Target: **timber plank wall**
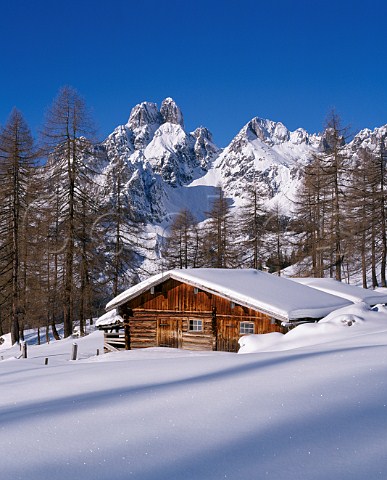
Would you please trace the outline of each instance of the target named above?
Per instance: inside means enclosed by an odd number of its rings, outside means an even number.
[[[240,322],[244,321],[254,323],[254,333],[285,332],[284,328],[272,322],[271,316],[246,307],[234,305],[228,300],[173,279],[169,279],[164,282],[132,299],[119,307],[119,314],[129,316],[130,339],[130,348],[137,348],[163,346],[195,350],[208,350],[237,351],[240,334]],[[203,321],[203,330],[198,332],[189,330],[190,320],[199,319]]]

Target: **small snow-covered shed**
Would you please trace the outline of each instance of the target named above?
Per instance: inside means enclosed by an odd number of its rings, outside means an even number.
[[[331,278],[314,278],[310,277],[302,278],[293,278],[289,277],[289,279],[300,284],[308,286],[323,292],[332,294],[355,303],[363,302],[370,306],[373,306],[377,304],[383,304],[387,303],[387,290],[384,292],[367,289],[357,286],[344,283]]]
[[[135,348],[161,346],[189,349],[233,351],[237,350],[240,336],[252,333],[285,332],[288,326],[301,321],[311,321],[320,319],[334,310],[350,304],[348,300],[301,285],[291,280],[252,269],[188,269],[169,271],[155,275],[123,292],[107,304],[108,315],[102,317],[96,322],[98,327],[106,330],[115,327],[125,324],[126,340],[131,344],[125,348]]]

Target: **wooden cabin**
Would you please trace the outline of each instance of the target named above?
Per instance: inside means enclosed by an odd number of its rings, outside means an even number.
[[[158,346],[196,350],[214,350],[234,352],[238,351],[238,340],[242,335],[275,332],[285,333],[289,327],[301,321],[309,321],[321,318],[335,309],[351,303],[345,300],[318,291],[291,281],[256,270],[190,269],[186,270],[174,270],[153,276],[126,291],[107,304],[108,313],[98,320],[97,326],[106,332],[106,350],[113,350],[123,348],[132,349]]]

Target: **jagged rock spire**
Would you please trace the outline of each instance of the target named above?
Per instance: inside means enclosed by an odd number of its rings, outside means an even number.
[[[143,102],[133,107],[127,125],[132,130],[148,125],[160,125],[164,123],[170,123],[180,125],[184,130],[184,124],[183,115],[180,109],[172,98],[169,97],[164,99],[161,105],[160,111],[159,111],[156,103],[148,102]]]
[[[151,102],[143,102],[133,107],[127,125],[133,130],[137,128],[141,127],[145,125],[158,124],[160,125],[163,121],[162,117],[160,113],[156,104]]]
[[[164,99],[161,105],[160,112],[164,122],[168,122],[180,125],[184,130],[184,124],[183,117],[182,113],[180,109],[172,98],[168,97],[168,98]]]

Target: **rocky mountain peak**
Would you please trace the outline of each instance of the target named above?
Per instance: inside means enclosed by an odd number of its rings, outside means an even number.
[[[251,132],[258,138],[269,145],[273,145],[277,144],[282,143],[290,139],[290,133],[286,127],[280,122],[274,122],[270,120],[262,119],[258,117],[254,117],[247,125],[247,132]]]
[[[307,131],[301,128],[299,128],[294,131],[290,133],[290,140],[293,144],[298,145],[304,143],[308,144],[309,142],[309,136]]]
[[[133,107],[127,125],[130,129],[134,130],[142,127],[148,125],[157,124],[159,125],[164,122],[156,104],[157,103],[148,102],[143,102]]]
[[[184,124],[183,117],[182,113],[180,109],[172,98],[168,97],[162,101],[160,112],[162,118],[164,122],[168,122],[174,124],[179,124],[184,130]]]
[[[197,139],[205,139],[211,142],[213,142],[212,133],[206,128],[201,126],[201,127],[196,128],[192,133],[193,136]]]
[[[376,128],[372,131],[368,128],[366,128],[358,132],[354,137],[351,143],[351,148],[353,152],[359,149],[367,149],[374,152],[378,152],[382,148],[385,150],[387,146],[387,125],[385,125],[380,127]]]
[[[220,153],[220,149],[214,144],[211,132],[207,128],[203,127],[198,127],[191,135],[196,139],[195,142],[194,149],[196,157],[199,159],[201,167],[204,169],[208,168],[210,163],[213,158]]]

